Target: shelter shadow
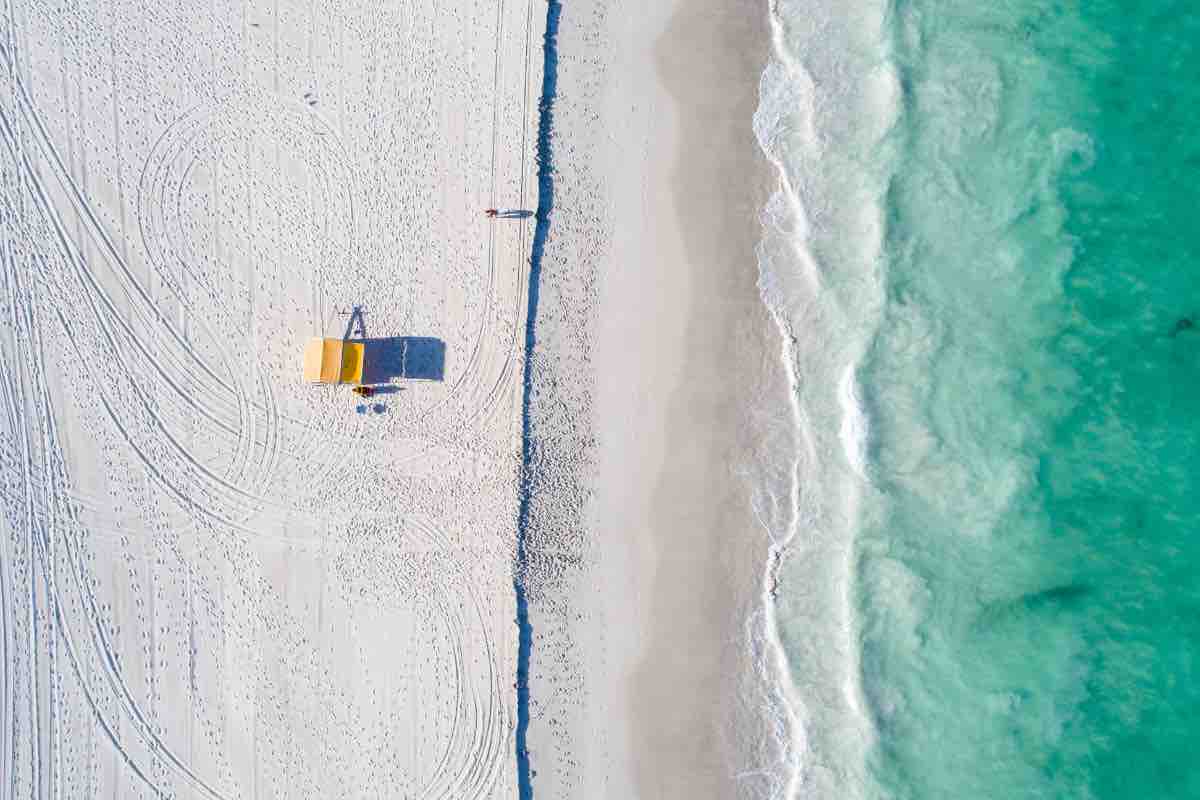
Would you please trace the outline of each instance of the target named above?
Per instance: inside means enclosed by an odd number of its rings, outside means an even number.
[[[442,381],[444,376],[445,354],[445,345],[442,340],[430,337],[388,337],[351,340],[361,342],[364,346],[364,362],[362,378],[362,384],[380,384],[395,379],[408,379]]]

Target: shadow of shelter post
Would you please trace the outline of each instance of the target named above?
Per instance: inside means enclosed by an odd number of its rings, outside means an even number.
[[[390,337],[353,340],[361,342],[364,346],[363,384],[380,384],[395,379],[442,381],[444,377],[445,355],[445,343],[440,339],[428,337]]]

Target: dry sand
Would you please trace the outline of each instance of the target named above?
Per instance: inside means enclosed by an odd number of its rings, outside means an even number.
[[[511,570],[520,446],[520,379],[531,220],[487,221],[483,208],[535,208],[534,156],[544,7],[540,2],[383,3],[107,2],[52,4],[14,0],[3,20],[0,296],[0,449],[4,675],[0,797],[477,798],[514,796],[514,604]],[[306,338],[342,335],[357,304],[366,310],[358,334],[373,339],[385,392],[361,402],[344,387],[314,387],[299,380]]]
[[[559,96],[555,108],[555,208],[542,282],[558,305],[539,326],[544,389],[592,417],[594,439],[569,435],[548,445],[561,451],[554,463],[589,486],[581,519],[570,517],[571,491],[559,490],[558,514],[546,513],[559,550],[579,553],[576,575],[558,581],[533,625],[548,638],[535,644],[531,746],[536,797],[726,798],[760,796],[766,777],[759,770],[763,715],[742,690],[752,682],[747,620],[760,602],[766,543],[750,509],[738,462],[748,446],[747,408],[756,392],[781,390],[772,360],[780,350],[756,290],[757,213],[768,193],[769,173],[750,127],[767,46],[765,6],[728,0],[646,4],[629,1],[585,9],[569,4],[562,18]]]

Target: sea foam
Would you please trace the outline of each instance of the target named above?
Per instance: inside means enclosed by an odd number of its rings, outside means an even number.
[[[872,727],[861,698],[851,586],[853,536],[866,481],[867,416],[859,401],[855,373],[878,323],[882,299],[883,204],[890,168],[886,139],[896,117],[898,89],[890,63],[884,3],[873,2],[809,4],[781,2],[771,6],[772,55],[762,77],[754,128],[761,147],[778,171],[778,187],[761,213],[762,237],[758,250],[759,292],[780,333],[780,368],[786,376],[786,398],[763,398],[763,403],[788,410],[785,418],[763,411],[759,416],[774,434],[755,453],[748,469],[770,551],[763,586],[763,608],[749,620],[776,765],[764,797],[860,797]]]

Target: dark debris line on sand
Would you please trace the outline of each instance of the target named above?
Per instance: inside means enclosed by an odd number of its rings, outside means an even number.
[[[522,800],[531,800],[533,793],[527,742],[527,731],[529,720],[529,667],[532,644],[532,628],[529,618],[526,590],[527,555],[525,543],[529,514],[529,505],[535,479],[533,472],[533,444],[530,408],[532,392],[532,357],[536,341],[535,326],[539,296],[539,285],[542,257],[549,229],[553,198],[553,177],[551,131],[557,80],[557,35],[562,6],[560,0],[548,0],[544,46],[543,81],[540,101],[537,143],[538,183],[538,206],[531,254],[526,322],[522,412],[522,472],[520,481],[514,583],[519,640],[516,683],[517,699],[517,721],[515,735],[518,785],[518,797]]]

